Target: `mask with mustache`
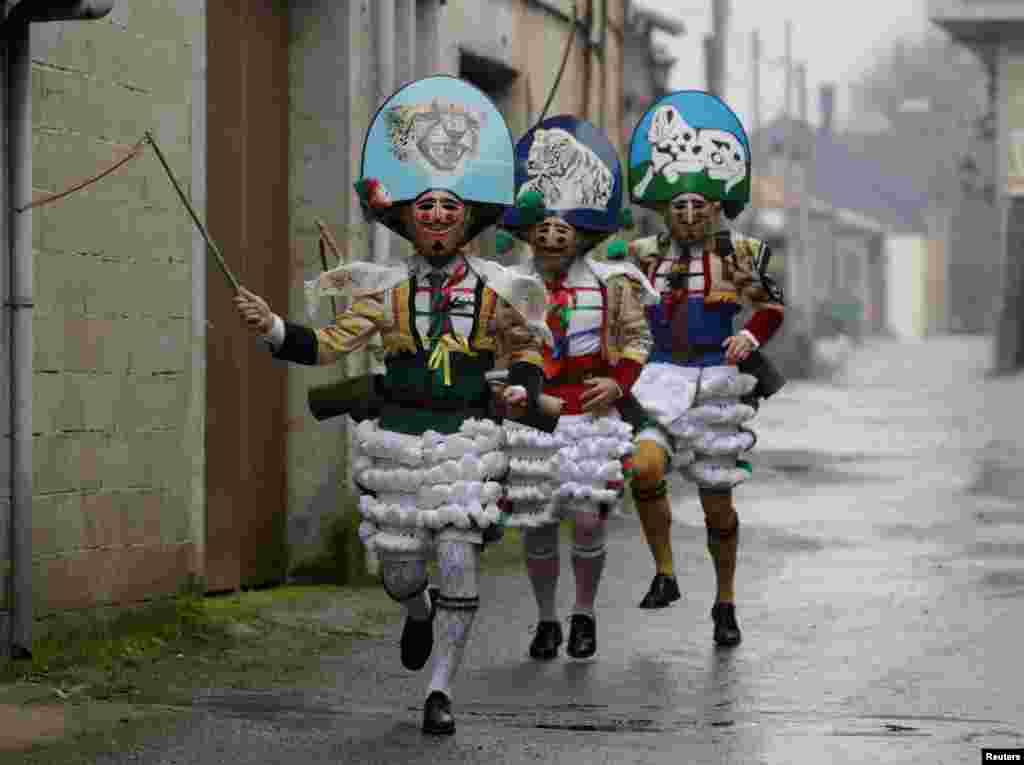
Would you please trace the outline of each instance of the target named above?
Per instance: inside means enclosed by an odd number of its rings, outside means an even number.
[[[470,212],[466,205],[455,195],[449,192],[432,190],[423,193],[403,211],[407,228],[412,234],[411,238],[418,253],[432,259],[447,260],[454,256],[464,243]]]

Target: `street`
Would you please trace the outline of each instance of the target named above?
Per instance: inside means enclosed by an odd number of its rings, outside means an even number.
[[[741,523],[736,609],[745,640],[736,649],[715,649],[710,638],[713,577],[694,488],[677,486],[674,543],[682,601],[659,612],[636,608],[654,571],[635,514],[612,521],[607,565],[597,605],[599,654],[591,661],[533,662],[526,653],[537,614],[525,574],[485,579],[478,620],[455,691],[456,736],[438,739],[422,736],[419,727],[426,676],[403,671],[398,662],[399,622],[380,640],[366,640],[350,657],[323,657],[337,681],[330,687],[261,692],[209,691],[168,738],[99,762],[192,763],[556,763],[978,763],[982,747],[1024,747],[1024,676],[1018,647],[1024,634],[1024,413],[1024,379],[985,377],[991,342],[980,337],[954,337],[911,343],[875,339],[855,350],[845,370],[831,382],[791,383],[760,409],[753,478],[736,492]],[[567,623],[574,590],[568,550],[563,547],[559,602]]]

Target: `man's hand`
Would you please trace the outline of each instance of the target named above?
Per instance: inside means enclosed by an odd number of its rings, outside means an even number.
[[[735,364],[748,358],[756,346],[750,338],[741,333],[728,338],[722,343],[726,350],[726,361],[730,364]]]
[[[581,398],[583,412],[594,412],[600,414],[605,414],[607,409],[622,396],[622,389],[614,379],[605,377],[594,377],[583,382],[588,389]]]
[[[525,388],[521,386],[506,386],[503,391],[502,395],[506,408],[507,418],[514,419],[525,416],[528,411],[527,392]]]
[[[273,313],[267,303],[257,295],[240,286],[238,294],[233,298],[237,311],[253,334],[263,336],[270,332],[273,325]]]

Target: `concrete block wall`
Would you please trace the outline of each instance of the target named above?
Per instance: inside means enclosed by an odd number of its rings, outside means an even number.
[[[202,449],[202,432],[191,419],[195,414],[192,254],[194,234],[191,223],[151,150],[112,176],[55,204],[32,211],[35,256],[34,451],[33,553],[37,615],[104,604],[123,604],[173,593],[201,569],[200,512],[193,487],[195,451]],[[37,193],[57,190],[102,168],[152,129],[182,185],[189,189],[193,173],[193,115],[194,47],[204,28],[201,1],[119,3],[108,17],[99,21],[38,24],[32,27],[33,62],[34,160],[33,185]]]
[[[320,1],[290,7],[289,90],[291,270],[289,305],[283,308],[292,320],[320,327],[331,320],[329,303],[324,301],[316,318],[311,321],[306,312],[303,282],[321,271],[316,218],[330,226],[343,249],[346,261],[370,259],[373,228],[363,222],[353,185],[358,178],[364,134],[378,105],[373,45],[375,40],[372,4],[364,0]],[[319,423],[308,413],[307,394],[310,387],[365,373],[371,369],[371,354],[357,353],[333,367],[288,367],[288,538],[295,561],[320,548],[323,521],[354,501],[348,474],[349,435],[345,417]],[[327,254],[329,268],[337,265],[332,255]]]

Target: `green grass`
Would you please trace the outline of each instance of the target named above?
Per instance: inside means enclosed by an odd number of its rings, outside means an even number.
[[[317,674],[319,653],[344,653],[356,638],[373,635],[375,629],[398,616],[398,609],[382,591],[324,586],[286,587],[214,597],[185,595],[105,618],[90,615],[75,622],[66,619],[34,642],[32,660],[4,665],[0,681],[30,683],[53,689],[51,700],[111,700],[158,704],[188,704],[198,687],[265,687]],[[324,619],[325,610],[333,609],[341,618]]]

